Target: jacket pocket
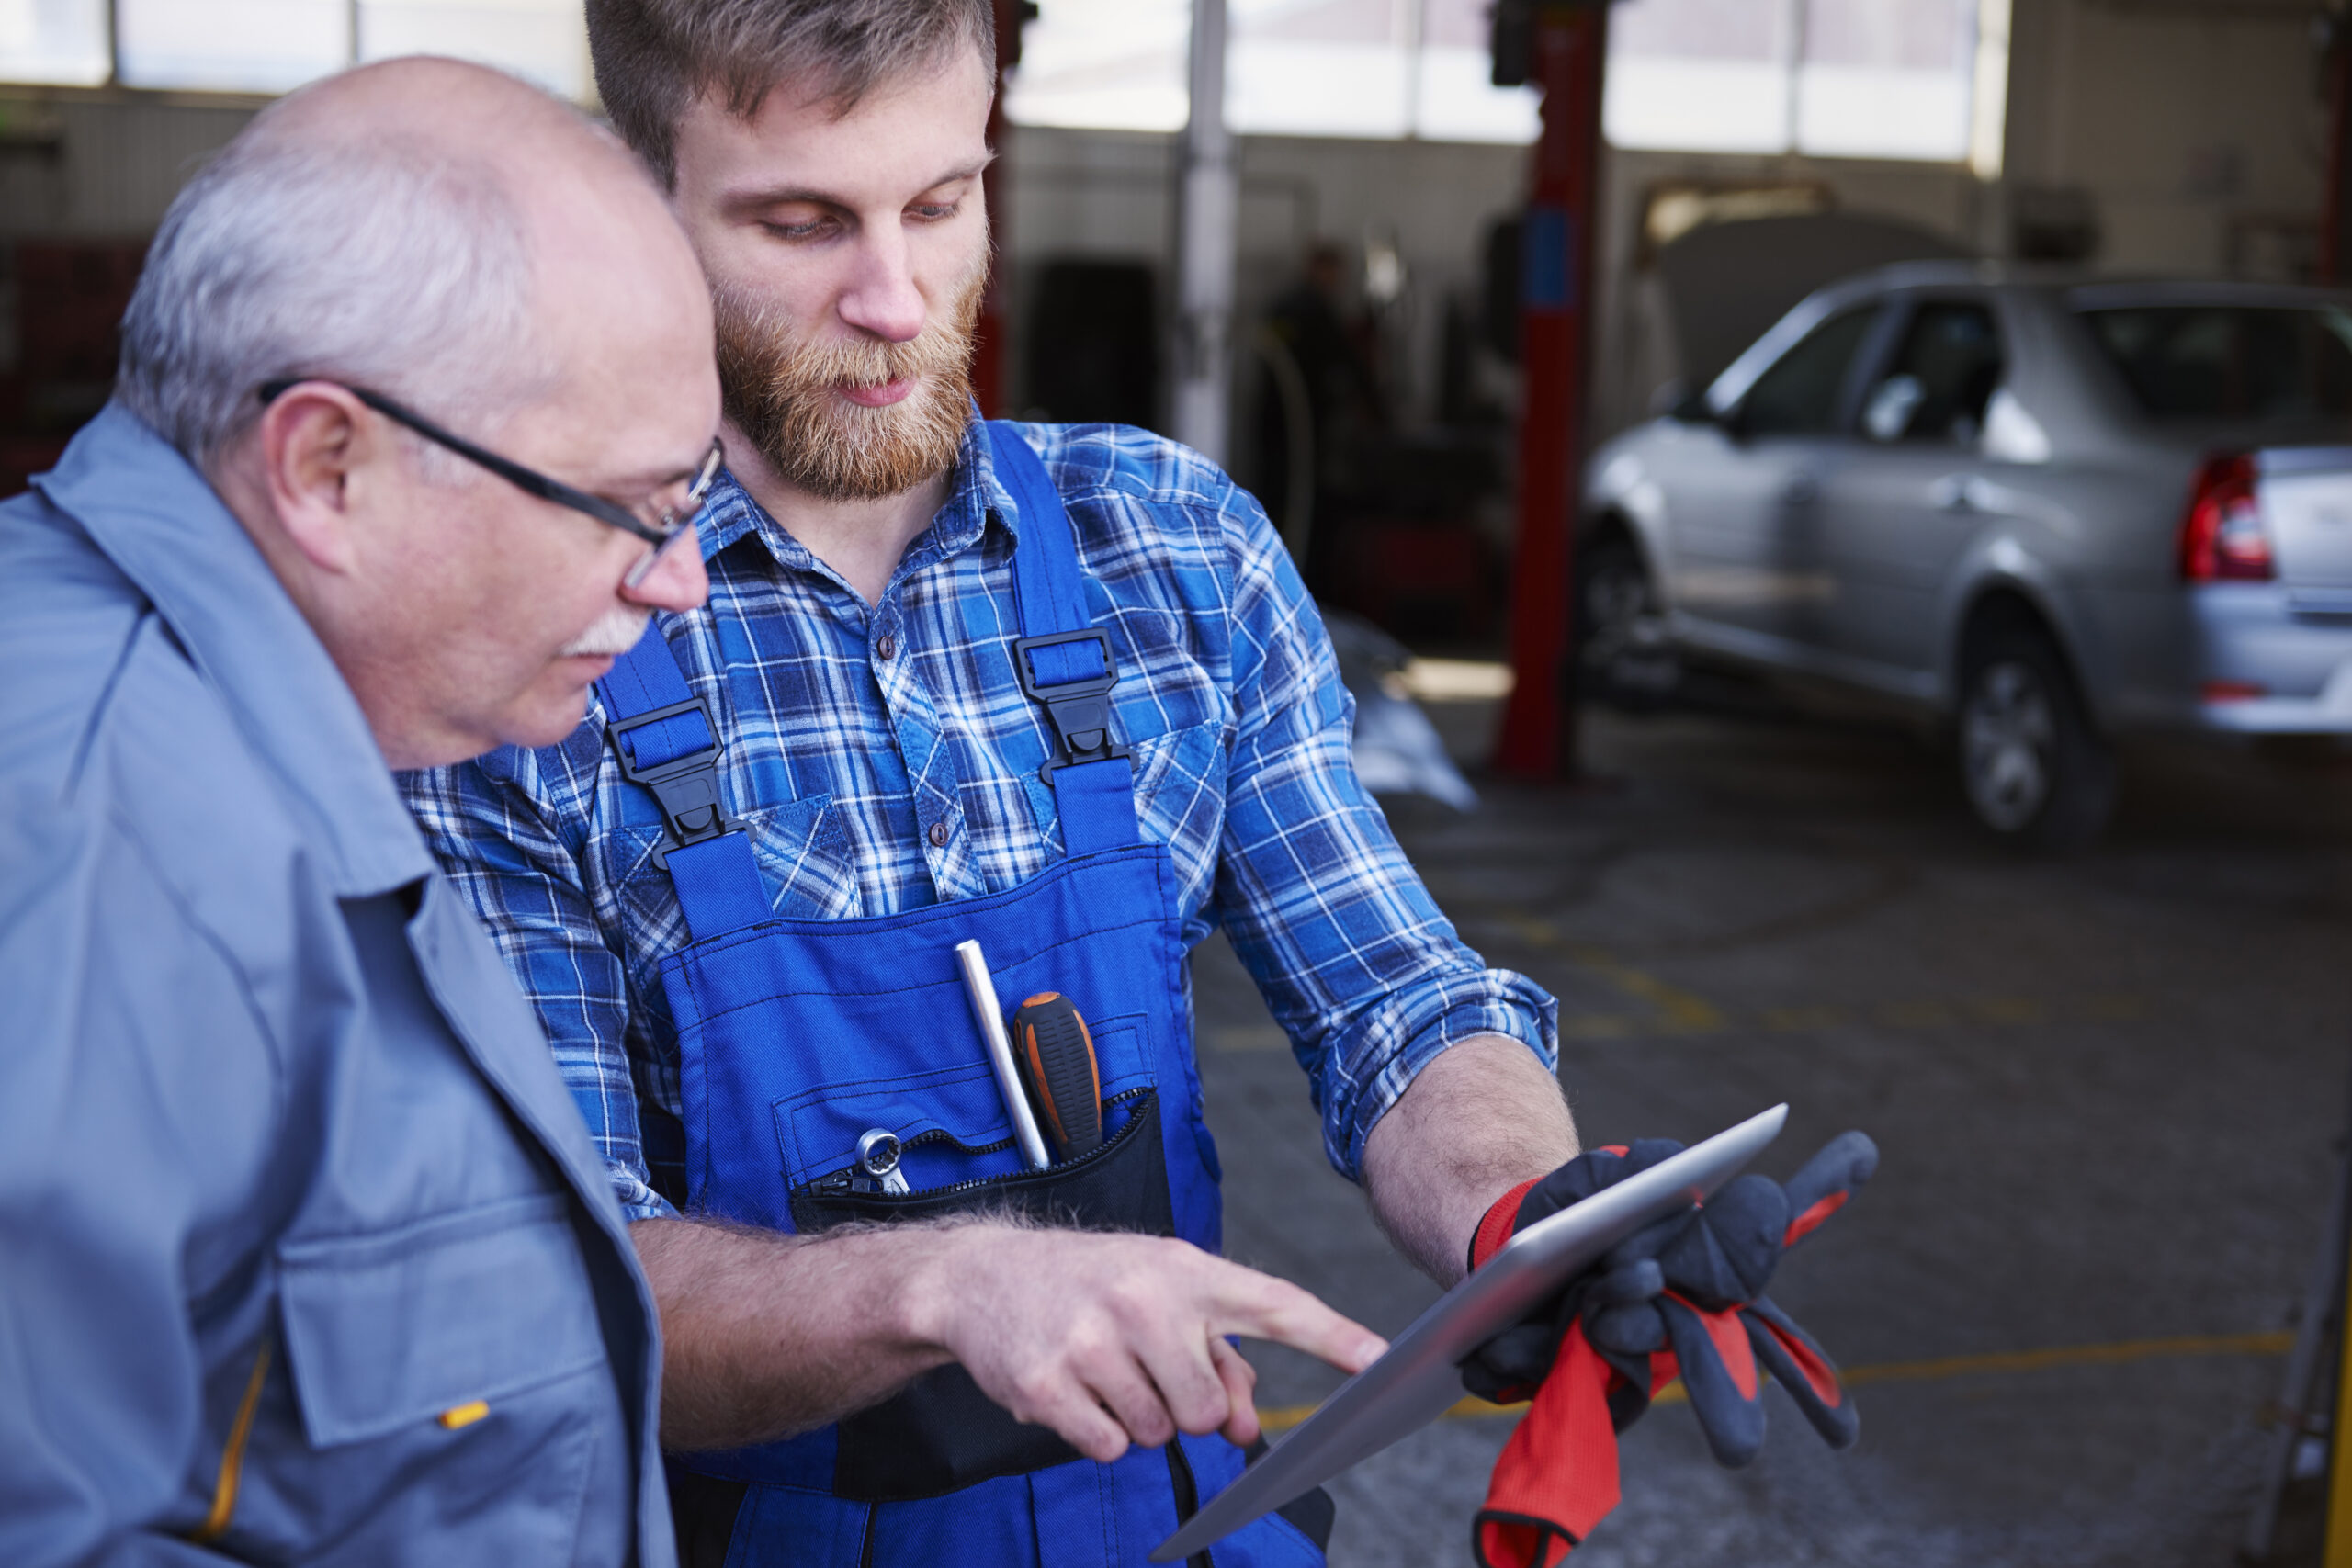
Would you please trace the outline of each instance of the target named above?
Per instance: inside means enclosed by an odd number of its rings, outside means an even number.
[[[606,1354],[585,1266],[560,1193],[505,1200],[369,1235],[288,1241],[278,1247],[283,1331],[298,1404],[310,1442],[318,1449],[369,1440],[448,1416],[456,1425],[477,1402],[490,1404],[604,1365]]]

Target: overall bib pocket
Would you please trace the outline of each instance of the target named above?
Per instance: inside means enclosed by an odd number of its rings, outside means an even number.
[[[978,1211],[1001,1211],[1054,1227],[1173,1235],[1174,1221],[1164,1169],[1164,1148],[1155,1089],[1130,1089],[1103,1102],[1104,1125],[1114,1129],[1101,1146],[1076,1160],[1004,1176],[972,1179],[897,1193],[883,1191],[853,1165],[796,1189],[792,1199],[795,1227],[806,1235],[852,1221],[892,1223]],[[908,1140],[910,1157],[931,1134]]]
[[[1163,1141],[1155,1089],[1146,1088],[1119,1096],[1104,1105],[1106,1126],[1124,1113],[1124,1123],[1098,1148],[1080,1159],[1037,1170],[901,1194],[883,1193],[845,1169],[795,1190],[794,1223],[805,1235],[853,1221],[888,1223],[998,1209],[1056,1226],[1170,1235],[1176,1230],[1164,1169]],[[836,1496],[869,1503],[910,1501],[945,1495],[992,1478],[1030,1472],[1080,1457],[1048,1428],[1023,1424],[985,1394],[962,1366],[950,1364],[925,1374],[891,1399],[841,1422],[833,1480]]]

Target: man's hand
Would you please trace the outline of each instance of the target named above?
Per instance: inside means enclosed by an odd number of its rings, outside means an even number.
[[[1353,1373],[1379,1354],[1385,1342],[1295,1286],[1216,1258],[1181,1241],[960,1220],[799,1237],[699,1221],[644,1220],[631,1231],[659,1303],[665,1344],[662,1431],[665,1447],[689,1450],[747,1446],[819,1427],[888,1397],[918,1374],[959,1360],[986,1393],[1021,1419],[1047,1426],[1084,1454],[1107,1461],[1133,1442],[1159,1447],[1178,1432],[1220,1432],[1243,1444],[1257,1437],[1252,1371],[1223,1337],[1235,1334],[1289,1345]]]
[[[1224,1337],[1237,1335],[1285,1344],[1354,1373],[1385,1348],[1380,1337],[1331,1310],[1304,1290],[1170,1238],[971,1225],[944,1232],[921,1295],[935,1309],[920,1332],[947,1348],[987,1393],[1023,1421],[1048,1426],[1080,1452],[1107,1463],[1134,1444],[1160,1447],[1180,1431],[1196,1435],[1216,1432],[1244,1446],[1260,1436],[1253,1401],[1254,1371]]]

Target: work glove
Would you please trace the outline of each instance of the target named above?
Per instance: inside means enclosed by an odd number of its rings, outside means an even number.
[[[1746,1465],[1760,1448],[1764,1426],[1758,1363],[1777,1380],[1834,1449],[1852,1444],[1859,1423],[1832,1363],[1810,1337],[1762,1294],[1783,1252],[1832,1214],[1875,1169],[1878,1152],[1866,1135],[1849,1131],[1828,1145],[1784,1186],[1755,1174],[1736,1179],[1708,1201],[1663,1217],[1625,1239],[1532,1317],[1486,1343],[1462,1368],[1469,1391],[1497,1403],[1535,1401],[1498,1459],[1486,1502],[1474,1522],[1474,1551],[1482,1568],[1553,1568],[1615,1506],[1620,1492],[1615,1437],[1645,1411],[1655,1394],[1679,1375],[1714,1458],[1728,1467]],[[1480,1266],[1520,1230],[1680,1151],[1672,1141],[1647,1140],[1594,1151],[1506,1194],[1488,1211],[1472,1244],[1471,1265]]]

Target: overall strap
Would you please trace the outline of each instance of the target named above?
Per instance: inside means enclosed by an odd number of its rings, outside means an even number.
[[[1066,853],[1073,855],[1140,842],[1128,752],[1113,739],[1111,691],[1118,680],[1107,635],[1091,624],[1073,533],[1066,510],[1041,460],[1012,423],[991,421],[986,425],[996,471],[1019,508],[1020,541],[1013,558],[1015,602],[1022,634],[1013,644],[1013,659],[1023,693],[1045,709],[1057,746],[1041,773],[1055,794]]]
[[[721,750],[707,703],[692,695],[656,618],[650,621],[641,639],[595,685],[608,717],[606,734],[624,776],[650,791],[661,808],[666,837],[654,854],[671,876],[694,940],[699,941],[770,918],[771,910],[747,834],[728,823],[719,793],[716,761]]]

